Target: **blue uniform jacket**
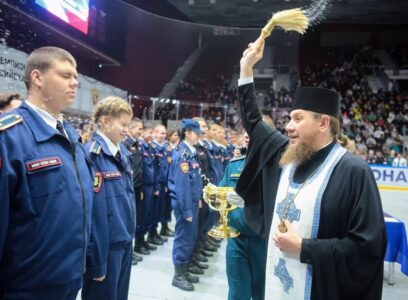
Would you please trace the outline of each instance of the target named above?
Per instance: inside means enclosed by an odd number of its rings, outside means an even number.
[[[211,143],[211,148],[209,148],[209,150],[211,154],[211,162],[210,160],[212,174],[213,184],[218,185],[222,178],[224,173],[224,156],[222,152],[223,148],[219,146],[212,142]]]
[[[128,162],[127,156],[130,154],[124,146],[120,145],[121,158],[120,162],[112,155],[106,143],[97,133],[93,133],[90,143],[87,143],[86,148],[93,163],[95,172],[94,192],[95,192],[93,209],[92,214],[92,225],[91,238],[88,250],[87,263],[87,272],[93,277],[99,277],[107,274],[107,262],[109,249],[131,242],[135,232],[136,224],[136,210],[135,206],[131,166]]]
[[[44,122],[24,101],[21,106],[9,114],[1,115],[0,126],[17,119],[24,120],[0,132],[0,288],[15,289],[29,289],[66,283],[82,277],[84,271],[86,250],[89,239],[93,193],[93,171],[77,131],[64,121],[64,126],[72,144],[64,136]]]
[[[181,142],[179,146],[173,151],[172,162],[170,166],[169,174],[168,187],[172,201],[176,203],[180,209],[185,219],[193,216],[192,209],[193,205],[197,206],[202,194],[202,187],[201,170],[196,155],[195,156],[184,142]]]
[[[155,183],[155,154],[150,144],[142,140],[141,144],[142,148],[143,164],[143,185],[154,185]]]
[[[159,185],[163,185],[167,186],[168,176],[169,166],[167,149],[166,144],[161,145],[155,141],[152,143],[152,147],[155,155],[155,186],[154,190],[159,192],[160,188]]]

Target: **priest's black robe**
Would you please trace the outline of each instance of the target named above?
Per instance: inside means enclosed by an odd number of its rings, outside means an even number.
[[[381,299],[383,279],[383,261],[386,249],[386,237],[382,206],[378,189],[372,173],[368,165],[358,157],[347,152],[335,167],[322,197],[319,228],[317,239],[303,239],[300,257],[301,262],[313,265],[312,294],[311,299],[332,300],[372,300]],[[281,171],[278,162],[288,142],[288,138],[263,122],[256,101],[254,84],[246,84],[239,87],[239,103],[242,122],[250,137],[250,143],[245,166],[237,185],[237,192],[245,201],[245,216],[247,224],[268,240],[270,230],[277,230],[270,228]],[[301,171],[306,175],[314,170],[314,165]]]

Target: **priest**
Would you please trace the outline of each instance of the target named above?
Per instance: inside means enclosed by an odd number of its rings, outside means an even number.
[[[364,161],[345,150],[346,140],[340,133],[340,95],[334,91],[313,87],[301,87],[296,90],[289,122],[286,127],[287,136],[265,124],[257,105],[253,76],[253,66],[262,58],[264,43],[253,43],[246,49],[240,62],[239,97],[240,112],[243,124],[250,137],[250,144],[246,164],[235,191],[245,202],[245,216],[247,224],[258,234],[263,234],[268,242],[266,274],[265,299],[329,299],[334,300],[347,299],[372,300],[381,299],[383,279],[383,261],[386,249],[386,237],[381,200],[375,180],[369,167]],[[229,201],[239,201],[239,196],[229,195]]]

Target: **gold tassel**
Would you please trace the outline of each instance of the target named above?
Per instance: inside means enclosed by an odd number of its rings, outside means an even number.
[[[303,35],[308,27],[309,22],[306,16],[303,11],[299,8],[294,9],[286,10],[275,13],[262,30],[260,36],[257,41],[257,43],[260,43],[268,37],[271,33],[274,27],[280,27],[287,31],[295,31]]]

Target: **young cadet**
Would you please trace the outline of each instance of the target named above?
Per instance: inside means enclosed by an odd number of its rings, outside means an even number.
[[[150,126],[144,127],[143,136],[144,140],[142,143],[143,165],[143,198],[145,215],[144,218],[145,223],[144,226],[144,230],[145,234],[148,233],[147,242],[141,240],[140,243],[144,245],[147,250],[155,250],[158,248],[152,245],[163,245],[163,241],[157,236],[152,233],[156,231],[157,223],[155,217],[155,190],[155,184],[157,175],[156,172],[156,158],[154,149],[152,146],[154,129]]]
[[[163,242],[167,242],[167,238],[160,236],[157,232],[157,228],[158,224],[163,218],[165,213],[166,205],[167,188],[168,170],[169,166],[166,141],[167,132],[165,126],[159,124],[154,127],[154,135],[155,137],[151,145],[153,149],[155,156],[154,166],[155,168],[155,176],[153,210],[153,217],[151,229],[149,232],[149,237],[155,237]]]
[[[143,160],[141,148],[141,144],[140,137],[142,132],[143,124],[142,120],[137,118],[133,118],[129,127],[129,136],[123,142],[123,144],[131,154],[128,157],[132,169],[133,175],[133,182],[135,194],[136,214],[137,212],[136,221],[135,246],[134,250],[139,253],[143,252],[142,254],[146,255],[150,253],[147,249],[144,248],[144,245],[137,245],[138,238],[140,234],[144,235],[142,228],[144,214],[143,210],[142,191],[143,165]],[[143,260],[143,258],[133,253],[132,264],[135,265],[139,262]]]
[[[170,167],[168,185],[173,208],[176,220],[175,235],[172,255],[175,268],[175,274],[173,278],[172,285],[186,291],[193,291],[194,287],[192,283],[198,283],[198,277],[190,275],[188,271],[189,264],[191,260],[197,236],[198,217],[199,207],[201,207],[202,185],[201,171],[196,151],[194,147],[198,142],[199,136],[202,132],[197,121],[189,119],[184,119],[182,123],[181,143],[173,154],[172,163]]]
[[[0,288],[0,299],[75,299],[82,283],[86,250],[89,239],[93,193],[93,173],[84,148],[75,129],[65,122],[60,114],[61,110],[69,107],[74,101],[78,84],[75,58],[65,50],[53,47],[43,47],[32,52],[27,59],[25,75],[28,97],[18,108],[0,117]]]
[[[217,245],[211,243],[211,240],[207,234],[212,225],[210,222],[210,215],[217,213],[215,212],[210,212],[207,203],[203,202],[199,212],[198,231],[198,236],[194,256],[193,256],[196,266],[203,269],[207,268],[205,264],[200,264],[196,262],[208,262],[207,256],[213,256],[209,251],[216,251]],[[198,158],[204,179],[207,183],[212,181],[211,175],[212,159],[210,151],[211,144],[208,140],[208,127],[205,119],[198,117],[194,118],[199,124],[200,128],[203,132],[200,136],[199,142],[195,147],[197,151]]]
[[[118,97],[107,97],[96,105],[93,119],[97,129],[86,146],[89,156],[93,163],[95,174],[94,190],[95,194],[94,203],[92,214],[93,218],[92,223],[91,240],[88,251],[87,260],[87,270],[85,274],[82,295],[82,299],[104,299],[108,300],[127,299],[132,258],[132,242],[135,232],[136,218],[132,172],[127,158],[130,153],[120,142],[126,137],[132,114],[132,109],[126,101]]]

